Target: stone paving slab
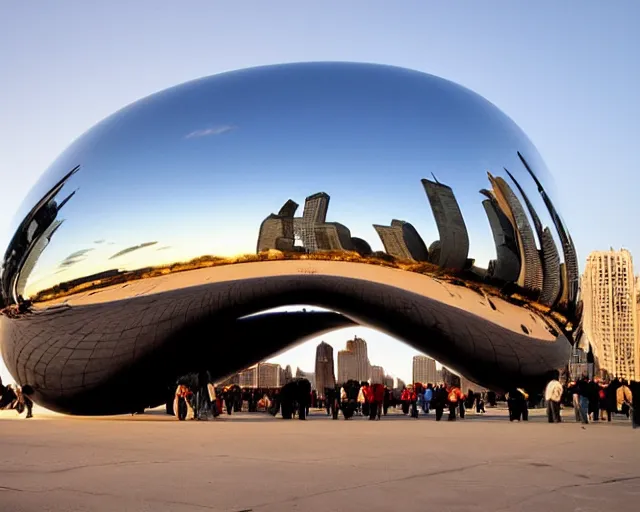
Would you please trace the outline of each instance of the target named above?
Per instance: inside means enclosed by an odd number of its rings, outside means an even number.
[[[619,418],[611,424],[590,425],[584,428],[572,422],[556,425],[547,425],[541,411],[534,411],[529,423],[508,423],[503,411],[492,410],[486,417],[469,416],[465,421],[435,423],[432,416],[413,420],[396,413],[376,423],[360,418],[350,421],[332,421],[315,412],[308,421],[286,421],[263,414],[243,413],[211,422],[178,422],[158,411],[139,416],[96,418],[73,418],[39,413],[33,421],[18,420],[10,413],[0,413],[0,511],[62,511],[275,511],[489,510],[500,511],[637,511],[640,497],[640,432]]]

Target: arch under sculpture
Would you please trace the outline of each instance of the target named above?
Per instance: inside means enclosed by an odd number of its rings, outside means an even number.
[[[122,109],[81,136],[46,171],[15,216],[13,236],[3,256],[1,280],[3,308],[0,318],[0,346],[3,358],[18,383],[32,385],[37,403],[61,412],[92,415],[126,413],[161,404],[177,376],[207,368],[218,379],[299,342],[339,328],[359,325],[375,328],[405,342],[478,383],[497,390],[520,385],[532,390],[543,386],[550,372],[568,364],[576,318],[575,299],[539,302],[544,283],[519,280],[517,273],[495,272],[497,243],[485,215],[487,199],[477,192],[491,187],[488,175],[504,181],[507,168],[524,198],[511,193],[509,205],[491,202],[499,218],[510,219],[515,208],[523,218],[510,222],[517,244],[519,226],[531,226],[526,212],[538,211],[541,225],[558,226],[547,207],[552,183],[539,153],[515,123],[489,102],[470,91],[436,76],[388,66],[345,63],[306,63],[252,68],[201,79],[160,92]],[[421,257],[406,257],[384,245],[377,231],[390,219],[403,219],[422,249]],[[549,231],[544,248],[529,244],[526,251],[554,251],[552,245],[568,236],[565,225],[561,233]],[[305,303],[332,311],[264,312],[274,308]],[[555,265],[541,279],[562,280]],[[423,190],[423,183],[434,184],[431,196]],[[438,257],[436,246],[452,254]]]

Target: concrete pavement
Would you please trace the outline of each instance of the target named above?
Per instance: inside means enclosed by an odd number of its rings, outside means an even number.
[[[396,414],[374,423],[361,419],[332,421],[315,412],[308,421],[286,421],[259,413],[243,413],[211,422],[178,422],[158,411],[134,417],[78,418],[39,413],[34,420],[17,420],[12,412],[0,412],[0,508],[3,512],[62,511],[239,511],[271,512],[293,510],[318,511],[456,510],[531,511],[637,511],[640,503],[640,430],[633,430],[628,422],[619,420],[611,424],[581,426],[572,422],[555,425],[545,423],[540,411],[534,411],[530,423],[509,423],[502,411],[491,411],[484,417],[469,416],[465,421],[435,423],[432,417],[414,420]]]

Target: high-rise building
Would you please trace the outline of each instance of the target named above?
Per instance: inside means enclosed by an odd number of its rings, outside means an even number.
[[[429,200],[439,233],[440,249],[439,260],[437,264],[444,268],[463,269],[467,261],[469,249],[469,239],[465,223],[459,206],[451,188],[440,183],[424,179],[421,180]]]
[[[379,366],[372,365],[371,368],[371,384],[384,384],[385,375],[383,367]]]
[[[517,284],[523,288],[533,291],[541,291],[543,284],[543,272],[539,254],[531,226],[522,205],[513,191],[503,178],[497,177],[487,173],[493,188],[493,193],[500,208],[510,221],[514,229],[518,243],[521,266]]]
[[[316,351],[315,367],[316,383],[318,395],[319,398],[324,398],[326,388],[334,389],[336,382],[334,368],[333,347],[323,341],[317,346]]]
[[[338,352],[337,360],[338,372],[338,383],[343,384],[349,380],[355,379],[356,373],[356,361],[355,354],[348,350],[342,350]]]
[[[389,389],[393,389],[394,387],[394,379],[393,377],[389,375],[385,375],[384,378],[383,382],[384,386],[388,388]]]
[[[396,382],[395,389],[403,390],[406,386],[406,384],[402,379],[398,378],[397,377]]]
[[[346,344],[346,349],[354,354],[355,358],[355,374],[353,378],[359,381],[359,382],[368,381],[370,377],[370,365],[367,353],[367,344],[365,340],[356,336],[352,340],[348,340]]]
[[[293,377],[292,369],[290,365],[287,365],[284,371],[284,375],[285,379],[283,383],[283,385],[287,383],[292,381]]]
[[[257,388],[272,388],[279,387],[283,384],[280,381],[280,372],[281,368],[279,364],[265,363],[258,363],[258,377]]]
[[[255,365],[240,372],[239,373],[239,386],[243,388],[258,388],[258,372],[257,365]]]
[[[627,250],[593,251],[588,257],[582,281],[582,293],[584,305],[583,314],[583,324],[584,330],[591,344],[597,367],[611,376],[640,381],[640,351],[638,329],[637,295],[631,254]]]
[[[412,377],[414,383],[422,383],[424,384],[436,382],[436,361],[428,356],[417,355],[413,357],[413,368]]]
[[[306,372],[302,370],[298,367],[296,370],[295,378],[300,379],[306,379],[310,382],[311,386],[311,388],[317,390],[315,373],[311,372]]]

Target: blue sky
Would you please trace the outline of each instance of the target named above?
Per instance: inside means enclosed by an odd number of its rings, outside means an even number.
[[[228,2],[114,1],[104,5],[70,0],[63,2],[38,1],[5,3],[0,6],[0,168],[3,180],[3,216],[0,220],[0,240],[6,243],[11,216],[40,174],[72,140],[101,119],[136,99],[194,78],[248,66],[286,62],[328,60],[362,61],[397,65],[431,73],[462,84],[490,100],[516,121],[537,147],[555,178],[557,203],[570,228],[582,263],[590,250],[624,246],[640,256],[640,240],[634,227],[640,208],[634,148],[640,138],[640,86],[639,36],[636,25],[640,15],[640,4],[632,0],[606,3],[596,1],[527,3],[506,1],[410,2],[363,1],[347,2]],[[410,371],[409,353],[389,349],[384,365],[404,379]],[[302,368],[310,369],[315,343],[300,354]],[[371,346],[390,347],[387,337],[368,332]]]

